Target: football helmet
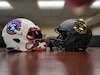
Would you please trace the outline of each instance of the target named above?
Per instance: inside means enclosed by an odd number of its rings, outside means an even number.
[[[18,18],[16,19],[15,19],[6,24],[4,28],[3,27],[2,36],[3,37],[5,44],[6,42],[7,48],[10,52],[11,51],[15,50],[20,51],[25,51],[40,50],[46,50],[46,40],[42,35],[40,27],[34,24],[31,20],[23,18]]]
[[[58,48],[62,49],[60,50],[69,51],[86,51],[86,49],[90,40],[92,36],[92,33],[90,27],[86,24],[88,23],[86,23],[81,19],[69,19],[67,20],[62,23],[61,22],[61,26],[60,24],[56,29],[55,27],[55,31],[59,34],[58,37],[56,37],[53,43],[55,47],[56,46]]]

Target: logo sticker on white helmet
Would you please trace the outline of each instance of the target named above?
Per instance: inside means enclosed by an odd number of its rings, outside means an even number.
[[[11,34],[16,34],[16,31],[20,31],[21,25],[21,21],[19,20],[14,20],[12,21],[7,24],[7,29],[6,27],[7,33],[13,35]]]

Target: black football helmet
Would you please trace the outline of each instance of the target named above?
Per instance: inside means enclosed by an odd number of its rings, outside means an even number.
[[[86,49],[92,36],[92,33],[90,27],[81,19],[69,19],[65,21],[54,30],[59,34],[58,37],[57,36],[53,43],[55,47],[56,46],[58,48],[62,49],[60,50],[69,51],[86,51]]]

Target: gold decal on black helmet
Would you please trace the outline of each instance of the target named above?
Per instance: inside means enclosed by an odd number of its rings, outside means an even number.
[[[83,21],[77,20],[75,23],[73,28],[76,29],[74,30],[80,34],[85,34],[87,31],[87,26],[85,22]]]

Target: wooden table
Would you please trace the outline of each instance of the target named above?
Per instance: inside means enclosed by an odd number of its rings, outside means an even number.
[[[87,52],[59,52],[55,51],[51,52],[49,50],[45,51],[28,52],[9,52],[5,51],[5,48],[0,48],[0,75],[100,75],[100,48],[94,47],[89,47],[87,50]]]

